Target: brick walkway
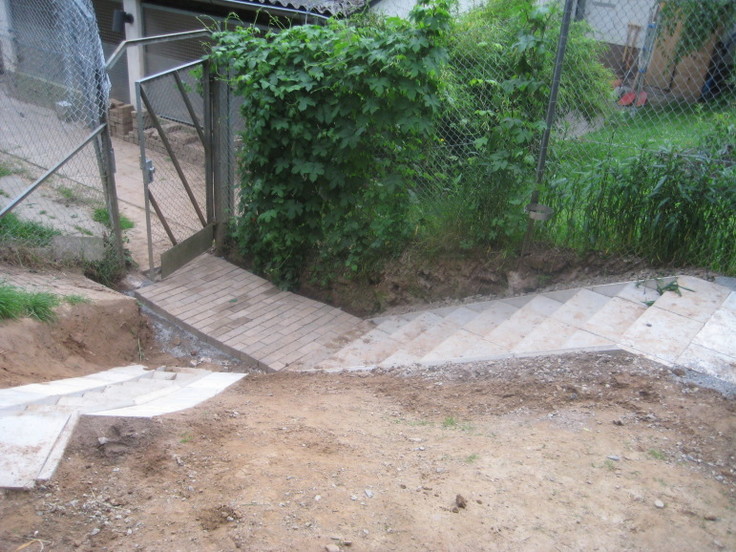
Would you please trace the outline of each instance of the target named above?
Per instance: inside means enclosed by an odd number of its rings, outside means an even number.
[[[192,261],[165,280],[140,289],[136,293],[137,297],[154,311],[177,322],[214,345],[225,348],[238,357],[258,362],[261,366],[274,370],[307,368],[320,361],[365,331],[369,323],[335,308],[289,292],[281,291],[269,282],[212,255],[205,254]]]

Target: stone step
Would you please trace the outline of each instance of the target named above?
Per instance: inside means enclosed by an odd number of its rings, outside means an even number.
[[[454,309],[427,327],[413,338],[405,342],[393,353],[378,364],[382,367],[388,367],[416,362],[432,350],[448,336],[453,334],[461,327],[463,323],[477,317],[478,313],[465,308]],[[431,313],[438,316],[435,312]]]
[[[509,353],[539,325],[561,307],[562,303],[551,298],[540,295],[534,297],[515,312],[504,322],[485,335],[486,340],[499,346],[503,352]]]

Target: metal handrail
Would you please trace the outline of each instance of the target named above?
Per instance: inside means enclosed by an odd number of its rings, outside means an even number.
[[[181,32],[155,36],[124,40],[118,46],[107,61],[105,67],[108,73],[116,63],[117,63],[129,46],[147,45],[152,44],[168,42],[199,37],[200,36],[209,36],[213,33],[206,29],[200,29],[198,30]]]

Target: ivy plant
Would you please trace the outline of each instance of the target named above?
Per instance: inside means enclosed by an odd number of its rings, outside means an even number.
[[[378,26],[355,25],[334,19],[323,26],[305,25],[260,35],[256,29],[244,27],[217,33],[209,59],[242,99],[242,115],[246,123],[240,157],[242,179],[240,213],[234,225],[236,241],[255,268],[285,288],[296,285],[307,261],[316,260],[333,268],[337,262],[353,273],[368,270],[386,256],[398,251],[409,235],[407,181],[424,139],[431,135],[434,115],[439,105],[440,68],[446,56],[445,41],[451,22],[448,0],[422,0],[411,13],[409,20],[393,18]]]

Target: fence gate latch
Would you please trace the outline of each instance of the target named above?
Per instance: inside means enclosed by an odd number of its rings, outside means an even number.
[[[149,183],[153,182],[154,178],[155,168],[153,164],[153,161],[149,159],[146,159],[145,164],[145,169],[147,172],[147,179],[148,183]]]

